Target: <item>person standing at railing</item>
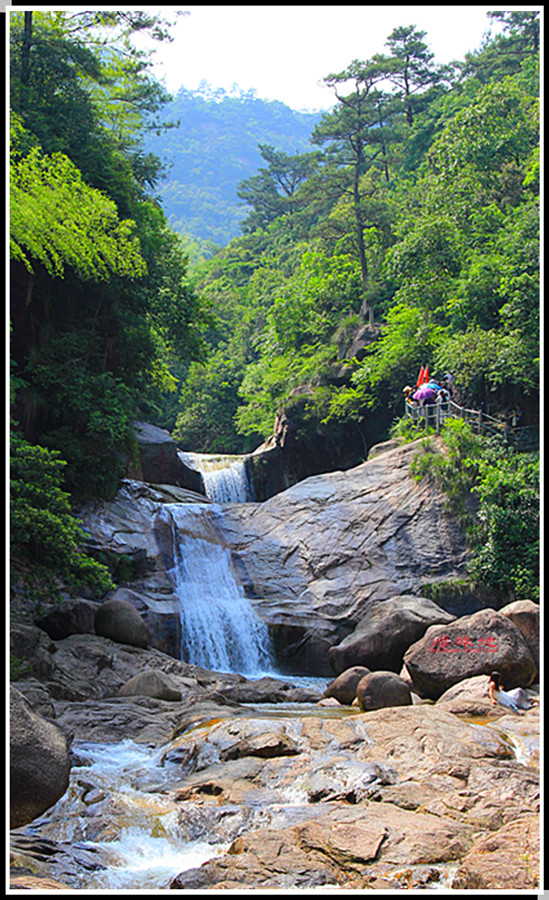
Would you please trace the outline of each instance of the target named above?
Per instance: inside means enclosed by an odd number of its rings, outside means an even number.
[[[522,409],[518,403],[517,403],[513,409],[511,415],[511,424],[513,428],[517,427],[523,413]]]
[[[450,393],[448,389],[444,387],[442,387],[437,394],[436,402],[439,407],[439,415],[442,419],[443,415],[447,416],[449,412]]]
[[[454,378],[451,373],[445,373],[442,378],[442,385],[448,392],[451,399],[453,392],[453,386]]]

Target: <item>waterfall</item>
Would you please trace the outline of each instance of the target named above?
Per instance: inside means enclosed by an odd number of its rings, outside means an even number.
[[[157,514],[170,523],[173,546],[173,564],[169,572],[180,607],[181,635],[181,657],[184,661],[213,671],[236,672],[246,675],[272,674],[274,668],[269,647],[268,629],[256,613],[236,578],[229,549],[221,544],[215,525],[215,516],[221,512],[215,504],[198,503],[194,504],[167,504]]]
[[[207,497],[217,503],[242,502],[249,502],[254,499],[252,486],[248,478],[244,456],[206,454],[178,451],[179,457],[185,465],[201,473],[203,478]]]

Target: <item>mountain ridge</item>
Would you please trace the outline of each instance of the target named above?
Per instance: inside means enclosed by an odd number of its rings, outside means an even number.
[[[197,92],[182,87],[162,111],[161,122],[178,121],[178,125],[163,131],[149,134],[145,142],[145,151],[155,153],[166,166],[166,174],[156,187],[168,222],[176,232],[206,242],[224,245],[240,233],[240,223],[246,214],[246,206],[237,198],[236,189],[239,182],[255,174],[263,162],[257,144],[269,144],[284,152],[295,154],[311,149],[309,137],[322,112],[296,112],[281,101],[257,99],[254,91],[231,93],[202,86]]]

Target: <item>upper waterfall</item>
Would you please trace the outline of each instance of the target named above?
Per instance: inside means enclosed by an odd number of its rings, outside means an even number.
[[[178,451],[179,458],[190,468],[199,471],[202,475],[207,497],[211,500],[218,503],[243,502],[254,501],[253,490],[246,471],[245,457],[236,455],[205,454],[190,452]]]

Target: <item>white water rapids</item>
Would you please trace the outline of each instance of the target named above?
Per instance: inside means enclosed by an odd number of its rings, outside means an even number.
[[[27,834],[39,836],[76,849],[91,853],[87,858],[88,865],[69,865],[69,883],[80,889],[142,890],[167,889],[174,877],[182,871],[198,866],[227,849],[228,844],[201,839],[190,841],[179,823],[176,805],[161,793],[175,773],[160,765],[162,750],[125,740],[117,743],[76,742],[73,746],[78,761],[72,768],[70,786],[58,803],[25,829]],[[54,860],[54,875],[62,881],[67,877],[66,862]],[[99,826],[94,819],[94,808],[108,803],[109,812],[98,815]],[[86,784],[101,796],[95,798],[81,791]]]

